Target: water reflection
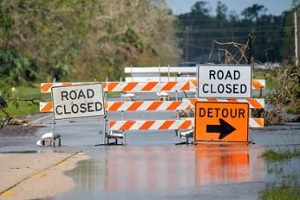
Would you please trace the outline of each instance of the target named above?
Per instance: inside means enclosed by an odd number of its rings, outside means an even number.
[[[204,144],[200,144],[196,146],[195,151],[196,159],[195,157],[196,165],[196,184],[200,185],[228,183],[235,182],[241,182],[255,180],[261,180],[263,177],[264,160],[260,156],[262,153],[263,148],[256,148],[249,146],[246,144],[216,144],[212,145]]]
[[[263,153],[263,148],[256,146],[249,146],[245,144],[199,144],[198,145],[182,146],[118,146],[103,150],[103,152],[94,156],[92,160],[83,162],[74,170],[68,173],[72,176],[77,183],[77,189],[89,190],[112,191],[118,190],[127,191],[147,191],[154,192],[160,190],[174,190],[214,184],[233,183],[252,181],[260,181],[264,179],[264,160],[259,156]]]

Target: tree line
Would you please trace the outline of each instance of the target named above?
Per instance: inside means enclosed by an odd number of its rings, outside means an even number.
[[[235,44],[246,44],[249,35],[253,36],[252,47],[253,62],[257,63],[276,62],[285,62],[292,63],[295,56],[294,33],[294,24],[293,16],[299,2],[294,0],[294,9],[284,12],[279,16],[267,14],[267,8],[262,5],[256,4],[244,9],[240,15],[227,9],[229,8],[219,0],[214,15],[212,13],[209,2],[205,1],[197,1],[192,7],[190,12],[178,15],[178,22],[179,26],[176,33],[180,40],[180,46],[184,53],[183,59],[197,61],[201,63],[205,62],[224,63],[225,52],[219,50],[224,48],[231,52],[233,45],[225,46],[221,45],[231,42]]]
[[[253,57],[258,62],[291,62],[294,57],[293,16],[293,10],[288,11],[279,16],[267,15],[265,7],[257,4],[245,9],[240,15],[230,12],[225,4],[218,2],[215,15],[212,15],[207,2],[201,1],[195,3],[190,12],[176,16],[168,8],[165,0],[112,0],[108,1],[96,0],[85,1],[47,0],[32,1],[28,0],[0,0],[0,82],[14,86],[25,81],[33,82],[58,81],[93,81],[118,80],[123,76],[123,67],[130,65],[140,66],[163,65],[177,65],[180,60],[191,60],[206,62],[221,63],[225,53],[220,51],[220,45],[229,42],[245,44],[249,34],[253,36]],[[221,48],[229,52],[233,48],[229,46]],[[295,5],[299,2],[295,0]]]
[[[176,48],[175,29],[173,25],[176,17],[172,15],[163,0],[111,0],[107,1],[97,0],[82,1],[48,0],[33,1],[29,0],[0,0],[0,72],[1,82],[5,79],[13,86],[23,81],[53,81],[53,77],[57,81],[93,81],[118,80],[123,72],[122,67],[130,64],[145,65],[157,63],[168,63],[180,56],[180,50]]]

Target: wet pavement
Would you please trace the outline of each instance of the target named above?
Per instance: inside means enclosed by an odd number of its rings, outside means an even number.
[[[251,129],[250,134],[251,144],[223,143],[203,143],[196,145],[175,145],[178,141],[174,131],[147,131],[142,132],[132,131],[126,134],[126,145],[110,146],[94,146],[103,142],[103,135],[98,132],[103,129],[104,121],[102,117],[81,118],[57,121],[55,127],[55,131],[62,135],[62,146],[43,148],[36,146],[36,142],[42,134],[52,131],[52,114],[45,116],[42,120],[46,126],[39,129],[34,135],[30,135],[2,138],[0,142],[0,152],[25,152],[38,153],[47,151],[60,152],[67,152],[82,151],[89,155],[92,159],[78,163],[78,167],[65,173],[74,179],[77,185],[74,189],[54,198],[55,199],[187,199],[259,199],[260,192],[264,190],[268,184],[278,181],[278,174],[273,172],[281,168],[281,174],[300,173],[300,159],[292,159],[291,162],[267,164],[261,156],[266,149],[289,149],[300,148],[300,123],[287,124],[282,126],[272,126],[261,129]],[[158,117],[174,117],[174,113],[162,113]],[[112,113],[108,117],[115,119],[121,115]],[[131,118],[130,114],[124,117]]]

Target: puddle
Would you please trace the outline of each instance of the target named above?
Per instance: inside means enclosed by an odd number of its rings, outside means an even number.
[[[38,151],[36,150],[26,150],[24,151],[0,151],[0,154],[25,154],[38,153]]]
[[[78,199],[82,198],[93,199],[115,199],[121,197],[126,199],[131,198],[156,199],[194,199],[196,195],[198,200],[204,194],[208,195],[206,199],[211,199],[214,195],[224,199],[232,199],[232,190],[238,188],[242,190],[243,194],[237,196],[237,199],[243,198],[248,191],[244,191],[250,189],[251,193],[250,197],[256,200],[258,196],[253,195],[253,191],[257,191],[261,190],[264,183],[264,169],[265,165],[264,161],[260,156],[263,151],[263,147],[244,144],[200,144],[202,145],[178,146],[114,146],[107,148],[103,148],[95,152],[90,152],[92,159],[87,161],[80,162],[77,168],[66,173],[73,178],[77,185],[75,189],[60,196],[54,199]],[[212,193],[207,194],[208,190]]]

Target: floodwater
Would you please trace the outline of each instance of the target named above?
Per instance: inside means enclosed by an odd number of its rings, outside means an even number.
[[[195,145],[175,145],[179,140],[176,136],[174,131],[165,131],[161,132],[153,131],[137,132],[133,131],[126,134],[126,145],[108,146],[95,146],[103,142],[103,135],[98,132],[103,129],[104,119],[95,117],[56,121],[55,131],[62,135],[62,147],[41,148],[36,146],[36,142],[42,134],[52,131],[52,118],[50,114],[42,120],[46,127],[41,128],[33,135],[11,137],[4,140],[14,140],[13,145],[0,145],[0,152],[35,152],[40,153],[51,151],[55,152],[82,151],[89,155],[91,159],[78,163],[78,167],[65,173],[76,181],[75,188],[61,195],[54,197],[54,199],[157,199],[247,199],[258,199],[261,192],[271,184],[279,184],[288,174],[300,174],[300,159],[296,158],[282,163],[267,163],[261,156],[266,149],[282,150],[300,148],[300,123],[292,123],[280,126],[272,126],[261,129],[250,129],[250,144],[238,143],[203,143]],[[163,118],[174,116],[163,112],[159,117]],[[112,114],[108,117],[117,118],[117,114]]]
[[[251,146],[244,144],[232,144],[228,145],[220,144],[200,144],[195,146],[191,145],[178,146],[172,145],[153,145],[137,146],[133,145],[104,147],[97,152],[91,152],[92,160],[81,162],[77,168],[67,173],[69,176],[73,177],[77,184],[76,189],[54,199],[80,199],[84,198],[93,199],[196,199],[257,199],[259,194],[258,191],[263,190],[265,185],[264,162],[260,156],[263,148]]]

